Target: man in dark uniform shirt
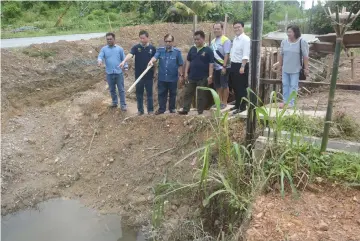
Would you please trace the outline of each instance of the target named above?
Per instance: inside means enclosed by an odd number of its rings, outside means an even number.
[[[149,43],[149,35],[147,31],[142,30],[139,34],[140,43],[133,46],[130,52],[126,57],[124,61],[120,65],[122,68],[128,60],[134,56],[135,56],[135,80],[139,77],[148,66],[149,62],[156,52],[156,48]],[[147,96],[147,108],[148,114],[153,114],[154,110],[153,105],[153,88],[154,68],[151,68],[140,81],[136,86],[136,93],[138,113],[139,115],[143,115],[144,113],[143,101],[144,89],[145,88]]]
[[[196,31],[194,34],[194,39],[195,45],[189,51],[187,58],[185,70],[184,78],[190,82],[187,85],[185,90],[184,101],[184,105],[183,110],[177,112],[182,115],[187,115],[190,109],[192,99],[196,92],[196,88],[199,86],[206,87],[212,83],[214,59],[213,51],[210,47],[206,46],[205,39],[205,33],[202,31]],[[197,99],[197,108],[198,114],[202,114],[205,107],[206,97],[206,92],[203,90],[198,90]]]

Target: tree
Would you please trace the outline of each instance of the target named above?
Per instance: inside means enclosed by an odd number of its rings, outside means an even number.
[[[168,9],[163,19],[166,20],[181,20],[181,21],[185,20],[189,20],[192,16],[197,15],[200,20],[204,20],[206,16],[207,12],[216,7],[216,4],[212,2],[200,1],[185,1],[183,2],[174,2],[174,4],[168,8]]]
[[[327,17],[324,11],[322,6],[318,3],[313,9],[311,9],[313,16],[313,18],[310,26],[310,32],[316,34],[325,34],[330,33],[334,31],[330,21],[327,21]],[[323,6],[326,8],[330,7],[331,8],[338,6],[346,7],[348,9],[352,9],[352,11],[357,12],[360,8],[360,1],[327,1],[325,5]],[[356,30],[360,30],[360,19],[358,18],[352,25],[349,29]]]

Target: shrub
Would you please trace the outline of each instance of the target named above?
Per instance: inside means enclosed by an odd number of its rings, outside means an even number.
[[[57,53],[53,51],[43,50],[29,49],[25,49],[24,51],[23,49],[23,53],[31,57],[41,57],[45,59],[51,56],[53,56]]]
[[[109,13],[109,15],[108,15],[110,20],[112,21],[116,21],[118,17],[118,15],[114,13]]]
[[[277,30],[277,26],[275,22],[269,21],[264,21],[263,24],[263,34],[268,34],[266,33],[272,32]]]
[[[105,11],[103,10],[95,9],[97,10],[93,10],[92,13],[94,15],[100,17],[105,15]]]
[[[22,13],[20,8],[17,3],[13,2],[9,2],[11,3],[4,4],[3,11],[4,12],[2,12],[5,19],[10,19],[15,18],[21,16]]]
[[[93,14],[89,14],[87,17],[88,20],[91,21],[95,19],[95,16]]]

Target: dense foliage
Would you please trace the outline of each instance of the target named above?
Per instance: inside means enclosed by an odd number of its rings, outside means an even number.
[[[147,24],[161,21],[182,22],[191,22],[194,14],[198,15],[199,21],[219,21],[224,19],[226,14],[229,16],[229,22],[237,19],[247,22],[251,21],[252,14],[251,5],[251,1],[130,1],[118,1],[114,2],[102,1],[93,1],[89,2],[83,1],[1,1],[2,34],[9,32],[20,27],[31,26],[45,32],[42,34],[52,34],[61,31],[71,31],[76,32],[83,31],[105,31],[122,26],[140,24]],[[288,22],[294,22],[300,24],[304,32],[323,33],[333,32],[329,21],[325,21],[325,16],[322,6],[316,4],[311,10],[304,10],[299,1],[265,1],[264,18],[264,33],[279,29],[283,29],[285,24],[284,20],[287,12],[288,18]],[[360,9],[360,2],[348,1],[329,1],[325,4],[335,10],[336,5],[352,8],[354,12]],[[360,17],[353,25],[353,29],[360,29]],[[58,24],[56,23],[61,15],[63,16]]]

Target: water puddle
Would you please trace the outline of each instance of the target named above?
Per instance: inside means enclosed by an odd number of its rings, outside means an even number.
[[[2,217],[1,224],[1,240],[4,241],[69,241],[143,241],[145,240],[141,233],[137,233],[121,226],[121,218],[116,215],[100,215],[95,211],[83,206],[79,201],[64,199],[53,199],[48,201],[40,203],[36,210],[24,210]]]

